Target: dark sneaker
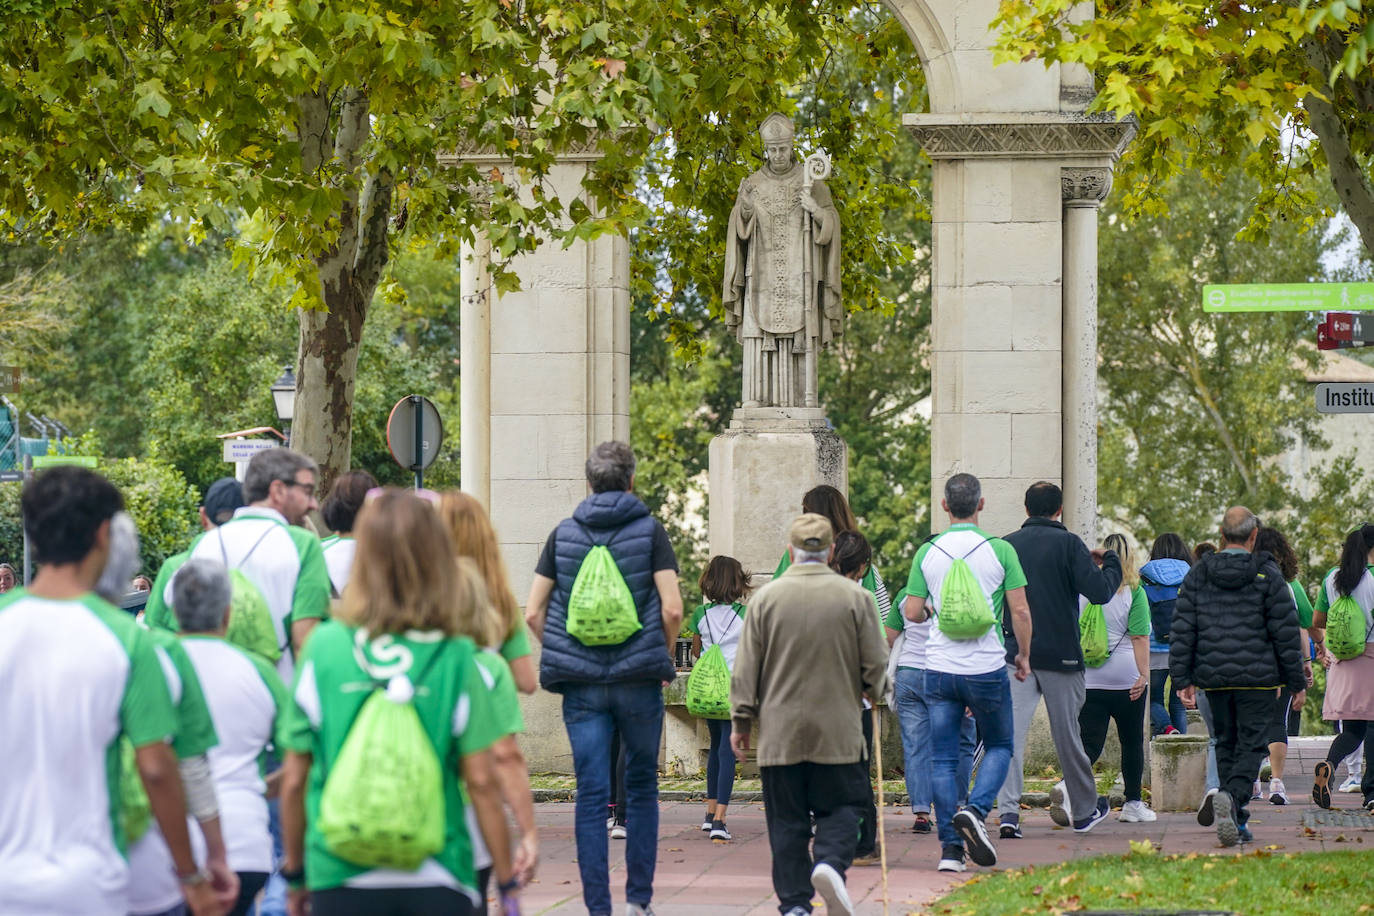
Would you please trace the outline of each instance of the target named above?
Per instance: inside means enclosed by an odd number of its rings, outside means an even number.
[[[995,849],[987,833],[984,821],[974,810],[966,808],[956,813],[952,820],[952,826],[964,842],[968,855],[978,865],[988,867],[996,864],[997,859]]]
[[[810,911],[800,906],[796,906],[789,910],[784,916],[811,916]]]
[[[1254,838],[1248,827],[1244,826],[1237,827],[1238,841],[1243,844],[1254,842]]]
[[[1234,819],[1234,806],[1230,794],[1224,790],[1220,790],[1214,795],[1213,804],[1216,830],[1219,842],[1224,847],[1233,847],[1240,841],[1240,829]]]
[[[942,847],[941,857],[936,871],[957,873],[966,871],[965,856],[963,849],[952,846]]]
[[[932,831],[929,815],[919,814],[915,816],[912,828],[912,832],[918,834],[928,834]]]
[[[1099,796],[1096,807],[1091,815],[1081,820],[1074,822],[1074,832],[1079,833],[1086,833],[1107,817],[1110,811],[1109,800],[1104,796]]]
[[[709,835],[710,839],[714,841],[728,841],[732,840],[732,836],[727,830],[724,822],[719,820],[714,820]]]
[[[1312,791],[1312,797],[1315,804],[1324,809],[1329,809],[1331,805],[1331,795],[1330,786],[1334,773],[1332,764],[1325,760],[1317,762],[1314,768],[1314,783]]]
[[[1209,827],[1213,825],[1214,821],[1214,798],[1219,789],[1214,788],[1207,791],[1198,809],[1197,816],[1197,821],[1200,826]]]
[[[999,837],[1002,839],[1021,839],[1023,835],[1018,820],[1004,820],[1001,823],[999,829]]]
[[[811,875],[813,888],[825,902],[827,916],[832,913],[844,916],[854,916],[853,904],[848,894],[843,877],[829,864],[822,862],[815,865]]]
[[[1372,797],[1366,801],[1364,806],[1367,812],[1374,813],[1374,797]]]
[[[868,867],[881,864],[881,856],[879,851],[875,849],[861,854],[856,853],[851,863],[851,867]]]

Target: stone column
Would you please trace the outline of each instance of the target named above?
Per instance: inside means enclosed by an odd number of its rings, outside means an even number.
[[[1097,524],[1097,221],[1098,209],[1110,190],[1113,172],[1108,167],[1063,168],[1061,176],[1064,211],[1063,260],[1063,327],[1064,357],[1063,392],[1064,417],[1062,450],[1066,458],[1063,477],[1065,525],[1094,547],[1097,541]]]
[[[1008,112],[907,115],[905,123],[933,161],[932,476],[932,525],[937,531],[948,522],[939,507],[944,481],[955,472],[970,472],[981,478],[986,504],[982,527],[997,535],[1016,529],[1024,519],[1023,492],[1035,480],[1065,481],[1065,353],[1079,343],[1066,337],[1064,300],[1065,236],[1061,169],[1068,167],[1109,168],[1136,130],[1134,124],[1071,113]],[[1096,447],[1094,426],[1087,441],[1074,438],[1075,447]],[[1095,245],[1087,256],[1095,262]]]
[[[464,244],[461,251],[460,354],[461,387],[460,392],[460,443],[462,488],[477,499],[490,513],[491,423],[491,282],[489,274],[490,242],[482,235],[474,245]]]

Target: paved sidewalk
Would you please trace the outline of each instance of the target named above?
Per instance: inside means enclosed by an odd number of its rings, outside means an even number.
[[[752,802],[730,808],[729,823],[734,841],[715,845],[700,830],[703,806],[700,802],[666,802],[662,804],[654,903],[656,916],[770,916],[779,912],[771,889],[770,862],[762,805]],[[1359,818],[1356,824],[1302,826],[1304,815],[1318,812],[1308,799],[1298,797],[1287,808],[1254,802],[1251,824],[1257,846],[1223,850],[1217,845],[1214,830],[1198,826],[1192,813],[1162,814],[1154,824],[1124,824],[1112,817],[1085,836],[1054,826],[1044,810],[1023,810],[1024,839],[998,841],[999,868],[1013,868],[1102,854],[1125,854],[1130,840],[1148,839],[1167,854],[1192,852],[1226,854],[1259,847],[1294,852],[1363,848],[1357,843],[1374,840],[1362,827],[1374,828],[1374,819]],[[936,873],[939,845],[934,835],[918,836],[910,832],[911,818],[905,809],[886,809],[890,914],[916,914],[964,878],[986,870],[971,865],[964,877]],[[525,916],[580,916],[584,914],[573,836],[573,804],[546,803],[536,806],[541,835],[542,862],[538,879],[524,892]],[[861,916],[882,914],[879,867],[850,869],[848,886]],[[610,840],[611,884],[616,916],[624,913],[623,841]],[[1358,805],[1359,795],[1337,795],[1336,803],[1353,812]],[[825,913],[817,899],[816,913]]]

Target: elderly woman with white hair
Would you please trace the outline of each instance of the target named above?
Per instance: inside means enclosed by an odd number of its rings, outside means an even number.
[[[287,701],[287,692],[273,664],[224,640],[232,593],[228,574],[223,564],[211,559],[191,559],[182,566],[172,581],[173,603],[183,645],[198,674],[220,743],[209,752],[229,866],[237,873],[241,884],[238,899],[229,912],[233,916],[246,914],[274,868],[264,781],[258,765],[265,748],[275,742],[281,712]]]

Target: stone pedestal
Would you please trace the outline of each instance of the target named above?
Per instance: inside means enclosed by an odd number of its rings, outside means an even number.
[[[1180,735],[1157,736],[1150,744],[1150,779],[1152,806],[1156,811],[1195,811],[1206,790],[1206,767],[1209,739],[1203,735]]]
[[[847,448],[843,440],[828,426],[822,409],[788,408],[737,409],[727,430],[710,442],[709,539],[712,554],[724,554],[738,559],[746,570],[757,575],[770,576],[786,546],[789,525],[800,512],[803,494],[817,485],[828,484],[847,494]]]

